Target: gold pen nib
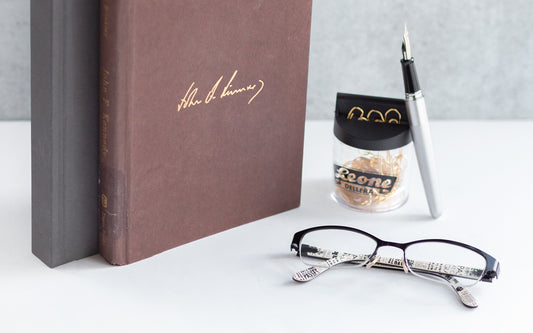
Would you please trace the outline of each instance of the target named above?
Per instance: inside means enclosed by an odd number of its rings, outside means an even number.
[[[406,60],[410,60],[412,59],[411,50],[408,33],[406,25],[405,26],[404,34],[403,36],[402,47],[403,59]]]

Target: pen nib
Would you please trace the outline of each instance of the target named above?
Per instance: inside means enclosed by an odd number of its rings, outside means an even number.
[[[406,60],[411,60],[412,56],[411,54],[411,50],[408,33],[406,25],[405,24],[405,29],[403,37],[402,46],[403,59]]]

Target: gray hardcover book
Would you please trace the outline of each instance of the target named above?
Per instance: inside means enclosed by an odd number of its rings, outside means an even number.
[[[99,41],[99,0],[31,0],[31,91],[32,179],[32,252],[49,266],[53,267],[97,253],[98,249],[98,67]]]

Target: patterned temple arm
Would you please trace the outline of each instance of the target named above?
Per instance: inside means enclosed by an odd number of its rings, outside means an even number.
[[[339,264],[345,263],[361,264],[370,261],[370,255],[352,254],[329,250],[302,244],[300,251],[302,252],[301,255],[326,260],[318,267],[309,267],[309,272],[314,277],[308,276],[305,280],[312,279],[324,271]],[[484,269],[473,268],[459,265],[455,265],[431,262],[408,260],[407,263],[415,273],[423,273],[435,275],[452,276],[476,280],[484,273]],[[407,268],[404,263],[403,259],[382,257],[374,257],[368,267],[373,267],[389,269],[402,270],[407,272]],[[491,281],[492,277],[489,279],[483,279],[483,281]],[[315,271],[313,275],[311,271]]]

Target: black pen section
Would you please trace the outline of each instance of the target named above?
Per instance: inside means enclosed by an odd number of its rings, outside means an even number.
[[[407,93],[414,93],[420,90],[420,87],[417,76],[414,62],[412,58],[409,60],[401,60],[404,83],[405,91]]]

